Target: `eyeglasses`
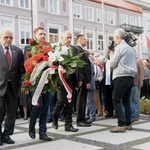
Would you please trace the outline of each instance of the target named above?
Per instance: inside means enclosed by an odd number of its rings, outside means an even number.
[[[2,37],[5,39],[11,39],[12,41],[13,37],[9,36]]]

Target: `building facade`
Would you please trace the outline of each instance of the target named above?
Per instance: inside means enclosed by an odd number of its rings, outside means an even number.
[[[143,12],[142,17],[142,25],[144,30],[142,36],[140,36],[140,39],[142,40],[140,40],[142,44],[141,43],[142,49],[142,57],[143,59],[148,57],[150,52],[150,1],[148,0],[125,0],[130,3],[135,4],[140,7],[141,7],[143,11],[141,12]]]
[[[0,0],[0,28],[2,29],[6,27],[11,29],[14,33],[14,44],[22,48],[28,44],[28,39],[32,37],[34,27],[35,28],[38,26],[45,27],[47,35],[46,39],[52,43],[60,41],[61,36],[61,32],[65,30],[70,30],[73,34],[74,39],[72,44],[74,44],[76,36],[81,33],[85,34],[87,41],[87,48],[91,53],[98,52],[104,54],[107,49],[109,42],[113,40],[113,31],[121,25],[125,23],[132,25],[142,27],[142,9],[132,4],[119,0],[111,1],[113,0]]]

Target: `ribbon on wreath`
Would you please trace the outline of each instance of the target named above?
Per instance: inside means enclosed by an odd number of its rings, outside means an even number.
[[[59,65],[58,70],[59,76],[68,94],[67,95],[68,102],[71,102],[72,100],[72,90],[69,86],[65,80],[65,79],[63,74],[64,70],[63,66]]]
[[[58,66],[51,66],[51,67],[47,69],[43,72],[38,84],[36,89],[32,98],[32,105],[39,106],[38,101],[39,98],[42,92],[44,85],[46,82],[48,75],[49,74],[53,71],[57,69],[58,69],[59,76],[68,94],[67,95],[68,102],[71,102],[72,98],[72,90],[69,86],[65,80],[63,72],[64,72],[64,68],[60,65]]]

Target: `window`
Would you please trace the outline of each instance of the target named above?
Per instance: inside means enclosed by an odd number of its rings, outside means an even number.
[[[59,0],[49,0],[49,3],[50,13],[58,14],[59,12],[58,13],[59,4]]]
[[[20,7],[23,8],[29,8],[29,0],[20,0]]]
[[[137,17],[133,16],[130,16],[130,25],[137,26]]]
[[[104,16],[103,18],[103,16],[102,9],[97,9],[96,12],[96,21],[100,23],[104,22],[103,21]]]
[[[86,36],[87,42],[87,50],[93,50],[93,34],[91,33],[87,33],[87,38]]]
[[[11,5],[10,0],[0,0],[0,3],[3,4],[10,5],[10,3]]]
[[[126,24],[124,23],[128,24],[128,15],[126,14],[121,14],[121,24]]]
[[[60,40],[59,39],[58,29],[49,28],[49,42],[52,43],[56,43]]]
[[[30,25],[21,24],[20,27],[20,40],[21,38],[20,43],[22,45],[27,45],[28,43],[29,38],[31,38],[31,34]]]
[[[14,26],[14,22],[13,18],[5,16],[6,17],[2,18],[4,17],[0,18],[0,29],[3,30],[5,28],[7,28],[11,30],[14,34],[13,37],[14,35],[13,44],[15,43],[15,37]]]
[[[108,11],[107,14],[107,23],[110,25],[115,25],[115,13],[111,11]]]
[[[85,9],[85,19],[89,21],[94,21],[94,8],[92,7],[86,6]]]
[[[103,50],[103,36],[102,35],[98,35],[98,50]]]
[[[147,23],[147,30],[150,31],[150,20],[148,20]]]
[[[81,20],[81,14],[82,10],[81,12],[82,9],[80,4],[74,4],[73,7],[73,12],[74,18],[80,18]]]

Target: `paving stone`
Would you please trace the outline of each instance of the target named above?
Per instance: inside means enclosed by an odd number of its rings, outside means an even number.
[[[95,146],[87,144],[77,142],[66,140],[58,140],[56,141],[52,141],[36,145],[27,146],[25,147],[17,148],[14,150],[86,150],[84,149],[89,150],[99,150],[103,148],[101,147]]]
[[[142,139],[143,138],[150,137],[150,133],[140,132],[142,131],[137,131],[131,130],[133,131],[127,131],[124,133],[112,133],[108,131],[104,131],[95,133],[93,133],[85,135],[77,136],[84,139],[85,139],[96,140],[94,141],[104,142],[112,144],[120,144],[129,142]]]
[[[138,150],[150,150],[150,142],[148,142],[143,144],[137,145],[131,148],[136,148]]]

